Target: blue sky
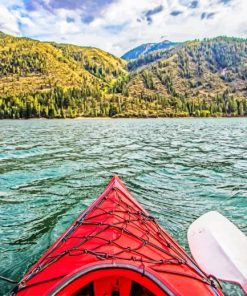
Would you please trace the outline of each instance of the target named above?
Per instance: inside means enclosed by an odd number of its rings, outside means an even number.
[[[25,36],[41,40],[96,46],[119,56],[128,50],[143,43],[152,42],[158,42],[162,40],[181,41],[221,35],[247,37],[247,0],[242,0],[0,0],[0,30],[17,36]]]

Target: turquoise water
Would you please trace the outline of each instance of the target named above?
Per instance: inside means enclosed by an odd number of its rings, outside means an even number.
[[[187,250],[186,231],[191,222],[204,213],[211,210],[217,210],[229,218],[247,235],[247,118],[237,119],[149,119],[137,120],[133,119],[119,120],[39,120],[17,121],[0,121],[0,274],[19,280],[25,272],[79,214],[87,206],[101,193],[113,174],[118,174],[133,194]],[[240,290],[227,285],[225,291],[227,295],[241,295]],[[12,287],[0,281],[1,295],[7,292]]]

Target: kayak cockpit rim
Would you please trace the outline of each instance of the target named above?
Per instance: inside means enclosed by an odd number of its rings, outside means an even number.
[[[131,272],[137,275],[141,275],[142,278],[152,282],[154,286],[164,294],[162,295],[172,296],[176,295],[161,281],[157,277],[147,270],[133,265],[121,263],[110,264],[98,264],[79,270],[72,274],[67,276],[64,280],[55,287],[53,289],[47,296],[52,296],[61,295],[58,293],[62,293],[65,288],[69,286],[74,282],[78,280],[83,277],[85,281],[86,276],[92,273],[96,273],[98,271],[105,271],[109,270],[113,272],[118,270],[124,273]],[[143,285],[141,282],[137,282],[142,286]]]

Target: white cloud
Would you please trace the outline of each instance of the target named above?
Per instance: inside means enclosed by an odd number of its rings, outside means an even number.
[[[5,5],[0,4],[0,30],[4,32],[16,35],[19,35],[20,33],[18,25],[18,20],[14,14],[7,9]]]
[[[176,41],[183,41],[197,38],[212,37],[220,35],[247,37],[247,4],[246,0],[232,0],[224,4],[224,1],[216,0],[198,0],[198,3],[192,5],[193,0],[138,0],[138,2],[131,0],[118,0],[107,6],[104,6],[91,23],[86,24],[81,21],[81,13],[80,9],[72,10],[60,9],[56,9],[51,12],[42,7],[37,11],[27,11],[20,0],[1,0],[0,13],[0,29],[7,31],[13,34],[20,34],[43,40],[72,43],[80,45],[87,45],[96,46],[115,54],[120,55],[132,48],[146,42],[159,42],[161,38]],[[144,14],[151,10],[162,5],[163,9],[157,10],[157,13],[152,15],[152,20],[148,21]],[[17,4],[21,7],[18,10],[13,4]],[[65,20],[68,18],[75,20],[70,22]],[[180,13],[176,16],[171,16],[172,11],[175,14]],[[18,22],[22,24],[18,27]]]

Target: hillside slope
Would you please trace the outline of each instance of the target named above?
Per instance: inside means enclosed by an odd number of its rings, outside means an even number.
[[[67,44],[59,44],[53,43],[54,47],[62,51],[63,56],[68,59],[75,61],[80,68],[84,69],[96,77],[105,82],[109,82],[113,79],[116,79],[120,75],[124,73],[124,68],[127,63],[123,60],[112,55],[100,49],[91,47],[83,47]]]
[[[41,42],[26,38],[16,38],[2,33],[0,36],[0,55],[1,59],[0,70],[0,94],[17,94],[51,89],[55,87],[86,87],[91,88],[100,87],[124,72],[125,62],[99,49],[93,48],[83,47],[68,45],[60,45],[52,43]]]
[[[140,71],[134,76],[143,76],[144,72],[150,75],[151,78],[156,79],[155,88],[159,89],[159,84],[163,84],[163,92],[169,89],[164,81],[167,75],[174,86],[174,91],[180,93],[191,92],[193,93],[202,90],[202,94],[209,92],[213,94],[228,88],[239,94],[246,95],[247,65],[247,40],[220,37],[213,39],[207,40],[200,42],[199,41],[187,42],[181,47],[176,48],[162,54],[156,59],[154,63],[147,62],[146,67]],[[142,81],[146,80],[142,77]]]
[[[246,112],[247,84],[247,40],[234,38],[219,37],[212,39],[207,39],[203,41],[194,41],[185,43],[168,51],[156,53],[156,58],[149,62],[150,55],[147,55],[144,68],[145,55],[141,61],[138,59],[129,64],[136,62],[136,65],[127,86],[130,96],[138,98],[141,97],[151,101],[157,100],[157,95],[161,98],[180,100],[179,105],[183,104],[186,107],[181,107],[181,111],[185,112],[189,111],[187,106],[191,101],[195,105],[194,109],[207,110],[212,113],[209,107],[212,101],[217,105],[219,105],[218,101],[225,97],[226,103],[221,107],[217,108],[214,106],[214,113],[234,113],[242,113]],[[235,107],[233,108],[228,108],[229,103],[226,97],[233,98]],[[242,102],[244,105],[245,111],[242,111]],[[199,106],[204,102],[204,106]],[[193,115],[191,111],[189,115]]]
[[[97,116],[97,112],[92,110],[92,106],[96,105],[95,100],[107,92],[117,78],[126,75],[125,61],[97,48],[83,47],[71,45],[42,42],[26,38],[18,38],[0,32],[0,118],[41,117],[74,117],[80,115],[93,116]]]

